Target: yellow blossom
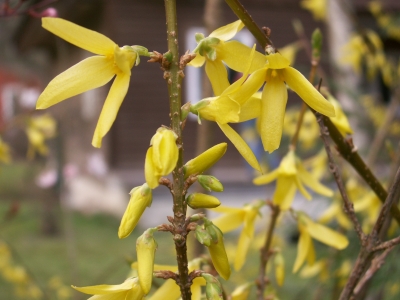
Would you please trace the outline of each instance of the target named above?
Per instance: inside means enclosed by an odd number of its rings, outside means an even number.
[[[141,300],[145,295],[139,283],[139,278],[128,278],[124,283],[117,285],[99,285],[93,286],[81,287],[71,286],[75,289],[83,293],[88,294],[95,295],[88,299],[95,300],[127,300],[125,299],[134,300]]]
[[[155,189],[159,184],[159,179],[163,176],[168,175],[175,168],[178,158],[178,148],[176,144],[177,135],[171,130],[166,128],[160,127],[152,138],[150,144],[150,146],[147,152],[145,162],[145,175],[146,181],[150,188]]]
[[[317,223],[313,221],[307,216],[303,213],[298,213],[298,227],[300,234],[299,240],[297,248],[298,249],[296,258],[293,269],[293,273],[297,272],[306,260],[310,266],[315,263],[315,252],[313,243],[311,238],[313,238],[327,245],[335,248],[341,250],[347,247],[349,242],[347,238],[343,235],[327,227]]]
[[[31,159],[34,158],[35,152],[37,152],[42,155],[48,155],[48,148],[45,143],[46,139],[54,138],[56,131],[56,122],[53,117],[47,114],[43,115],[37,116],[29,118],[27,125],[26,132],[28,138],[29,144],[28,152],[27,156]]]
[[[303,8],[308,10],[312,13],[313,17],[317,20],[324,20],[326,19],[327,5],[327,0],[302,0],[300,4]]]
[[[234,263],[234,267],[236,271],[241,269],[245,262],[247,253],[251,242],[254,236],[254,226],[256,218],[259,214],[260,208],[265,204],[264,201],[258,200],[241,208],[237,208],[222,206],[212,209],[214,211],[223,214],[217,218],[213,220],[213,223],[224,233],[234,230],[239,227],[243,224],[244,226],[239,238],[238,245],[235,255]]]
[[[276,53],[265,56],[269,63],[252,73],[240,88],[240,97],[245,98],[244,102],[260,89],[262,85],[267,82],[263,89],[261,100],[260,127],[260,133],[262,142],[265,150],[271,152],[275,150],[279,147],[282,134],[285,110],[288,96],[287,91],[286,84],[302,98],[310,107],[324,115],[331,117],[335,116],[335,112],[332,104],[325,99],[303,75],[295,69],[291,67],[289,61],[280,54]]]
[[[199,44],[194,51],[197,54],[195,59],[188,64],[195,67],[199,67],[206,63],[205,68],[207,75],[211,82],[213,90],[215,95],[220,95],[229,85],[227,71],[223,61],[232,69],[239,72],[244,72],[247,67],[247,63],[252,49],[236,41],[227,41],[234,37],[236,33],[240,31],[244,26],[243,21],[239,20],[214,30],[207,38],[200,34],[196,34],[196,40]],[[250,74],[258,67],[259,63],[265,61],[264,56],[260,53],[256,51],[254,60],[250,68]]]
[[[316,192],[324,196],[329,197],[333,196],[333,191],[323,185],[310,173],[306,170],[299,159],[295,155],[294,151],[292,149],[282,160],[278,168],[269,173],[259,176],[253,180],[253,184],[260,185],[267,184],[274,180],[277,180],[276,188],[273,197],[273,201],[275,205],[279,205],[282,210],[286,210],[290,208],[297,188],[303,195],[306,199],[311,200],[311,196],[307,191],[304,186],[305,185]]]
[[[132,65],[139,63],[139,55],[149,55],[146,48],[139,46],[126,46],[120,47],[107,37],[99,33],[82,27],[63,19],[46,17],[42,19],[42,26],[47,30],[67,41],[81,48],[98,55],[88,58],[73,66],[53,79],[48,85],[39,98],[37,104],[37,109],[45,109],[64,100],[90,90],[104,85],[116,76],[105,102],[96,127],[92,142],[93,147],[101,147],[102,139],[110,129],[115,119],[129,86]]]

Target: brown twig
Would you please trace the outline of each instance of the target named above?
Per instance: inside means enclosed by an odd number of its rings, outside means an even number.
[[[259,300],[264,300],[264,293],[266,286],[267,282],[265,277],[268,261],[272,253],[270,249],[273,237],[273,235],[277,220],[280,214],[280,210],[279,206],[275,205],[270,201],[267,201],[268,206],[271,208],[271,215],[269,224],[268,229],[266,233],[266,237],[264,246],[260,250],[260,264],[258,280],[257,289],[257,295]]]

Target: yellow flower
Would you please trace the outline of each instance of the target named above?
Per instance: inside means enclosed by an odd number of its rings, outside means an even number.
[[[37,152],[42,155],[48,155],[48,148],[45,143],[46,139],[54,138],[56,131],[56,121],[50,115],[46,114],[45,115],[37,116],[30,118],[27,125],[26,132],[28,138],[29,144],[28,152],[27,156],[31,159],[34,158],[35,152]]]
[[[119,228],[118,235],[120,239],[128,237],[132,231],[133,231],[137,224],[146,207],[150,207],[152,202],[152,191],[146,183],[141,186],[133,188],[130,193],[131,195],[129,203],[125,212],[122,218]]]
[[[241,78],[231,85],[226,88],[219,96],[206,98],[200,101],[191,107],[191,112],[198,115],[201,118],[216,122],[223,132],[234,145],[246,161],[256,170],[261,171],[258,161],[250,148],[238,133],[231,128],[227,123],[236,123],[245,121],[256,118],[259,116],[261,104],[261,99],[247,94],[247,90],[242,85],[246,79],[249,72],[256,53],[254,46],[247,58],[247,67],[245,72]],[[267,62],[264,56],[264,64]]]
[[[168,279],[165,283],[152,294],[148,299],[151,300],[166,300],[164,299],[173,300],[178,300],[181,295],[179,287],[174,280]],[[201,286],[206,285],[206,281],[201,277],[196,277],[193,281],[191,288],[192,296],[192,300],[201,300]],[[154,267],[154,271],[169,270],[167,271],[177,272],[178,270],[177,266],[161,265],[156,264]],[[188,263],[189,272],[200,269],[201,259],[194,259]],[[131,267],[135,270],[137,267],[137,263],[133,263]]]
[[[159,181],[161,177],[169,174],[175,168],[179,155],[178,148],[176,144],[177,135],[171,130],[161,127],[160,127],[152,138],[150,144],[150,146],[146,154],[145,165],[145,175],[146,181],[149,187],[153,189],[159,185]]]
[[[317,20],[325,20],[326,18],[327,4],[327,0],[303,0],[300,4],[303,8],[308,10],[312,13],[313,17]]]
[[[255,221],[260,209],[265,203],[259,200],[260,201],[255,201],[251,204],[246,205],[242,208],[237,208],[222,206],[212,209],[213,211],[224,214],[217,218],[212,222],[224,233],[234,230],[243,224],[244,226],[239,238],[237,252],[236,250],[234,261],[234,268],[236,271],[240,270],[245,262],[247,253],[251,242],[254,236],[254,225]]]
[[[303,213],[298,213],[298,227],[300,234],[300,236],[297,248],[298,248],[297,256],[294,265],[293,269],[293,273],[296,273],[305,261],[306,259],[309,265],[313,265],[315,261],[315,252],[313,243],[311,238],[313,238],[327,245],[335,248],[341,250],[347,247],[349,242],[347,238],[343,235],[331,229],[320,224],[316,223]]]
[[[53,79],[40,96],[37,103],[37,109],[45,109],[64,100],[90,90],[104,85],[116,76],[105,102],[96,127],[92,142],[93,147],[101,147],[102,139],[110,129],[129,87],[131,68],[139,63],[139,55],[148,55],[148,51],[144,47],[138,46],[126,46],[120,47],[107,37],[101,34],[82,27],[68,21],[58,18],[51,18],[47,17],[42,19],[42,26],[50,32],[79,47],[98,55],[88,58],[73,66]]]
[[[188,64],[195,67],[199,67],[206,63],[205,69],[208,77],[211,82],[213,90],[215,95],[220,95],[229,85],[228,77],[226,68],[223,63],[224,62],[232,69],[239,72],[244,72],[247,67],[247,63],[252,49],[236,41],[227,41],[234,37],[236,33],[240,31],[244,26],[241,20],[239,20],[219,28],[215,30],[207,37],[201,34],[196,34],[196,40],[199,44],[194,51],[197,54],[195,59]],[[255,57],[250,69],[250,73],[254,71],[261,62],[265,61],[264,55],[256,51]]]
[[[241,97],[247,99],[260,89],[262,85],[267,82],[263,89],[261,101],[260,126],[260,133],[262,142],[265,150],[271,152],[275,150],[279,147],[281,138],[285,111],[287,100],[287,91],[286,84],[302,98],[310,107],[324,115],[331,117],[335,116],[335,112],[332,104],[327,101],[302,74],[295,69],[289,66],[290,62],[279,53],[275,53],[266,56],[269,62],[253,73],[244,83],[241,87]]]
[[[125,299],[134,300],[141,300],[145,295],[139,283],[139,278],[128,278],[124,283],[117,285],[99,285],[93,286],[81,287],[71,286],[75,289],[83,293],[93,295],[90,299],[95,300],[127,300]]]
[[[277,180],[276,188],[273,197],[273,203],[280,206],[281,210],[286,210],[290,208],[297,188],[303,195],[306,199],[311,200],[311,195],[306,190],[304,186],[305,185],[316,192],[324,196],[329,197],[333,196],[333,191],[323,185],[311,174],[306,170],[299,159],[295,155],[294,151],[292,149],[282,160],[278,168],[267,174],[258,177],[253,180],[253,184],[260,185],[267,184],[274,180]]]
[[[137,239],[136,244],[136,248],[138,264],[138,268],[139,282],[142,289],[145,294],[148,294],[150,290],[152,284],[155,252],[157,248],[157,243],[153,236],[154,231],[158,230],[155,228],[149,228]]]

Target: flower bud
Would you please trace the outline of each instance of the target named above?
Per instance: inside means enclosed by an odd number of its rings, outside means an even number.
[[[212,166],[225,154],[227,147],[227,143],[221,143],[214,146],[204,152],[186,163],[184,167],[185,178],[189,177],[189,175],[196,174],[200,174]]]
[[[218,241],[218,235],[217,231],[220,229],[215,225],[214,226],[213,222],[207,219],[205,219],[204,222],[204,227],[210,235],[213,243],[217,243]]]
[[[224,190],[223,186],[219,180],[216,177],[207,175],[198,175],[197,177],[198,181],[202,187],[210,192],[212,191],[217,192],[221,192]]]
[[[222,289],[220,284],[218,280],[213,276],[212,275],[207,273],[203,273],[202,276],[206,281],[206,296],[207,300],[218,300],[223,299]]]
[[[128,237],[133,230],[137,224],[146,207],[150,207],[152,202],[152,191],[145,182],[142,186],[133,188],[130,193],[131,195],[129,203],[121,221],[118,233],[120,239]]]
[[[215,230],[216,238],[216,242],[213,241],[209,247],[208,247],[210,254],[214,267],[221,277],[228,281],[231,271],[227,255],[225,249],[223,239],[223,235],[219,228],[212,224],[212,226],[206,226],[206,229],[210,234],[212,236],[209,229]]]
[[[206,208],[213,208],[217,207],[221,204],[219,200],[215,197],[210,195],[199,193],[193,193],[187,197],[187,205],[193,209]]]
[[[152,137],[151,141],[151,145],[148,150],[146,155],[145,166],[145,175],[146,181],[150,188],[155,189],[159,184],[159,179],[163,176],[168,175],[175,167],[178,159],[179,153],[178,148],[176,144],[177,135],[171,130],[162,127],[157,130],[156,134]]]
[[[311,38],[312,50],[312,58],[315,60],[319,60],[321,55],[322,43],[322,34],[319,28],[316,28],[313,33]]]
[[[212,239],[210,235],[202,226],[198,225],[197,224],[195,231],[195,235],[197,240],[202,244],[208,247],[209,247],[212,241]]]
[[[157,244],[153,236],[153,232],[157,230],[156,228],[149,228],[137,239],[136,243],[136,247],[138,266],[138,272],[139,282],[142,289],[146,295],[150,290],[152,282],[154,265],[154,257],[157,246]]]

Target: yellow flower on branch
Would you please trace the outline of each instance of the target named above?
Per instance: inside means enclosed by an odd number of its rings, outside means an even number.
[[[94,286],[80,287],[72,286],[74,289],[86,294],[95,295],[88,299],[95,300],[127,300],[125,299],[134,300],[141,300],[145,295],[139,283],[139,278],[128,278],[124,283],[117,285],[98,285]]]
[[[311,196],[304,187],[304,185],[315,191],[317,193],[327,197],[333,196],[333,191],[320,183],[313,175],[306,170],[299,159],[295,155],[294,151],[292,149],[282,160],[278,168],[269,173],[260,176],[254,179],[253,183],[257,185],[262,185],[267,184],[275,180],[277,181],[275,192],[273,196],[273,202],[275,205],[279,205],[281,210],[286,210],[290,208],[296,192],[296,187],[300,191],[307,200],[311,200]]]
[[[295,274],[307,259],[308,265],[313,265],[315,261],[315,252],[313,243],[311,238],[313,238],[327,245],[335,248],[341,250],[347,247],[349,242],[347,238],[343,235],[327,227],[320,224],[316,223],[309,218],[305,213],[298,212],[298,227],[300,234],[300,236],[297,248],[298,248],[297,256],[294,264],[293,271]]]
[[[120,47],[107,37],[94,31],[87,29],[65,20],[58,18],[51,18],[47,17],[42,19],[42,26],[47,30],[69,42],[81,48],[98,55],[88,58],[73,66],[53,79],[39,97],[37,104],[37,109],[45,109],[64,100],[90,90],[104,85],[116,76],[108,94],[99,118],[92,141],[94,147],[101,147],[102,139],[110,129],[115,119],[122,102],[126,95],[129,85],[131,73],[131,68],[139,63],[139,55],[148,55],[147,49],[141,46],[126,46]]]
[[[234,37],[244,26],[243,21],[239,20],[214,30],[207,38],[202,34],[196,34],[196,40],[198,44],[194,52],[198,55],[188,64],[195,67],[200,67],[205,63],[205,68],[207,75],[210,80],[215,95],[220,95],[229,85],[227,71],[223,61],[232,69],[239,72],[244,72],[247,68],[247,63],[252,49],[236,41],[227,41]],[[257,52],[253,55],[255,56],[250,68],[250,73],[254,71],[259,65],[265,63],[265,57],[261,53]]]
[[[301,97],[303,101],[315,110],[327,116],[331,117],[335,116],[334,106],[325,99],[303,75],[295,69],[291,67],[289,61],[279,53],[275,53],[265,56],[269,63],[260,66],[261,68],[252,73],[240,88],[241,91],[240,96],[244,98],[244,102],[251,97],[258,91],[265,82],[267,82],[263,89],[261,100],[260,123],[260,132],[261,138],[265,151],[273,152],[279,147],[282,133],[285,111],[288,96],[287,91],[286,84]]]
[[[33,159],[35,155],[35,152],[37,152],[41,155],[48,155],[48,148],[45,143],[46,139],[49,139],[54,137],[56,133],[56,122],[54,118],[47,114],[45,114],[40,116],[36,116],[29,119],[26,130],[25,129],[29,142],[29,146],[27,155],[29,159]]]
[[[234,263],[234,267],[236,271],[241,269],[245,262],[247,253],[251,242],[254,236],[255,224],[256,217],[260,214],[259,210],[265,203],[264,201],[258,200],[246,205],[242,208],[237,208],[222,206],[213,209],[211,210],[220,213],[224,214],[212,221],[212,222],[224,233],[234,230],[239,227],[243,224],[244,226],[239,238],[237,251],[235,256]]]

